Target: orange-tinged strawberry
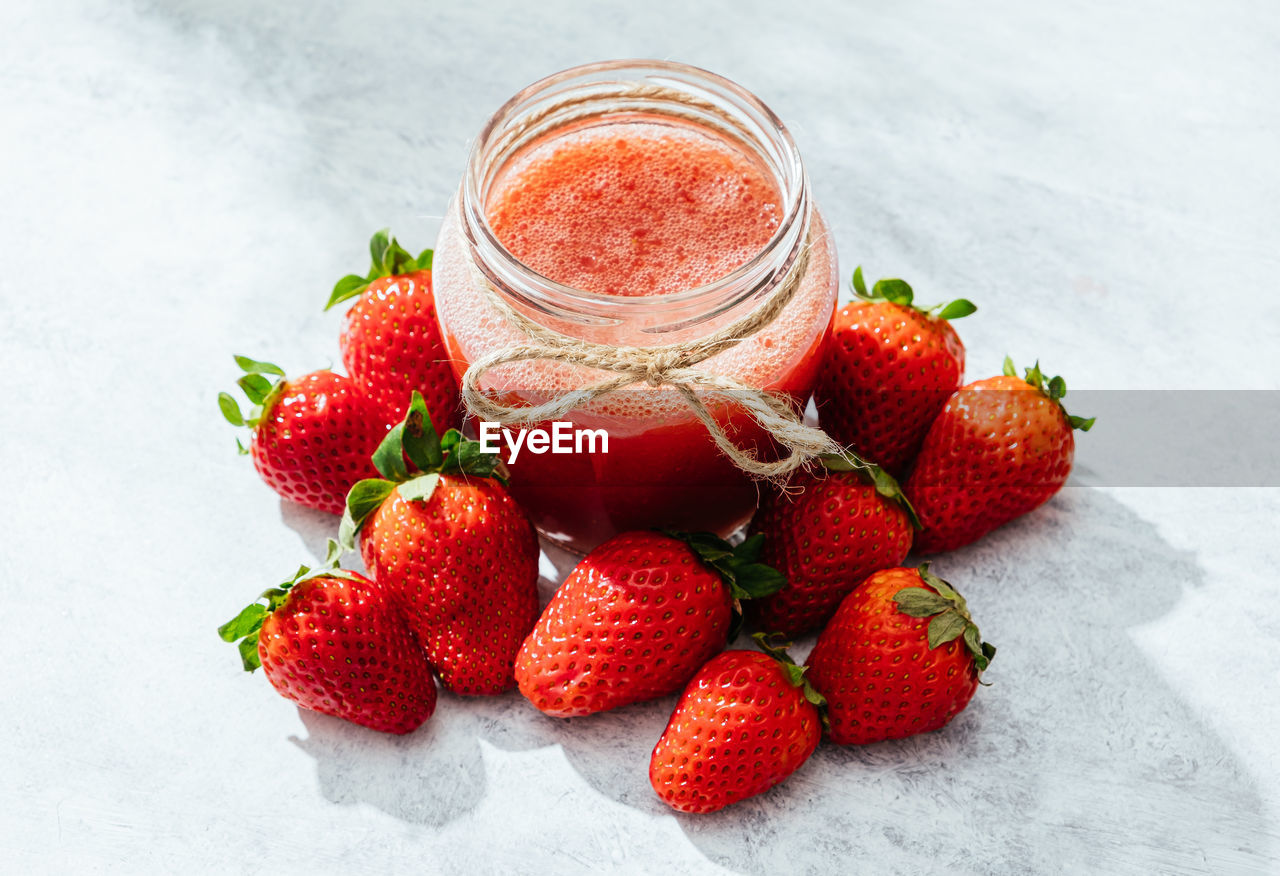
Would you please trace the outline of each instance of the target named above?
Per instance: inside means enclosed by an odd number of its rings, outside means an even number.
[[[767,496],[751,525],[751,531],[767,535],[762,560],[782,573],[787,582],[779,592],[751,602],[747,612],[759,629],[793,637],[823,627],[844,597],[871,572],[901,564],[912,546],[914,512],[893,478],[871,463],[855,469],[843,458],[825,457],[823,472],[802,474],[790,482],[787,489]]]
[[[658,697],[678,690],[712,656],[724,648],[733,624],[734,600],[773,592],[783,582],[777,572],[757,562],[764,536],[756,536],[735,548],[709,533],[682,534],[637,531],[620,534],[591,551],[566,578],[518,652],[515,670],[520,691],[542,712],[558,717],[582,716]]]
[[[263,593],[263,602],[252,603],[218,631],[227,642],[238,641],[244,669],[252,672],[261,666],[273,687],[283,696],[308,709],[342,718],[382,732],[401,734],[413,731],[433,714],[437,692],[426,660],[402,619],[375,582],[359,574],[335,567],[341,549],[331,540],[328,561],[314,570],[304,565],[290,580]]]
[[[865,744],[938,730],[968,705],[978,685],[979,677],[995,654],[995,647],[982,642],[964,599],[948,583],[930,573],[926,563],[918,569],[899,567],[873,573],[847,596],[820,636],[807,662],[809,682],[826,698],[830,740],[842,744]]]
[[[822,735],[821,698],[804,680],[804,668],[795,666],[781,649],[770,649],[773,655],[747,650],[727,650],[706,663],[688,684],[651,756],[649,771],[651,785],[663,801],[679,811],[694,813],[712,812],[770,789],[794,773],[812,755]]]
[[[971,383],[953,394],[933,423],[905,488],[923,523],[914,547],[921,552],[939,552],[964,546],[1048,501],[1067,481],[1074,459],[1073,428],[1088,432],[1095,420],[1068,415],[1061,403],[1067,388],[1061,376],[1046,380],[1037,363],[1018,378],[1012,361],[1006,358],[1004,375]]]
[[[245,372],[238,383],[254,406],[246,416],[230,393],[219,394],[220,409],[230,423],[253,430],[249,448],[239,445],[242,453],[249,453],[261,478],[282,497],[329,513],[342,514],[347,493],[358,480],[376,474],[369,457],[387,432],[373,404],[360,394],[348,378],[324,369],[295,378],[285,380],[284,371],[274,364],[237,356],[235,360]]]
[[[902,476],[946,398],[962,384],[966,349],[948,321],[972,314],[977,308],[964,298],[930,308],[914,306],[912,288],[900,279],[882,279],[868,292],[858,267],[852,282],[859,299],[838,310],[815,395],[821,425],[828,434],[870,461],[880,465],[896,477]]]
[[[343,362],[355,385],[381,409],[386,430],[404,417],[412,391],[422,392],[433,425],[441,432],[461,422],[458,386],[450,365],[435,312],[431,274],[432,250],[425,250],[414,258],[384,229],[376,233],[371,240],[372,267],[366,276],[348,275],[336,284],[325,310],[354,297],[359,299],[348,309],[340,342]]]
[[[533,525],[499,480],[497,456],[481,453],[478,443],[463,439],[455,428],[438,437],[427,418],[424,398],[414,391],[406,418],[389,433],[373,458],[383,477],[364,480],[352,487],[339,538],[350,549],[358,532],[365,566],[398,605],[444,687],[464,695],[498,694],[514,685],[513,664],[516,652],[538,616],[537,576],[538,546]]]

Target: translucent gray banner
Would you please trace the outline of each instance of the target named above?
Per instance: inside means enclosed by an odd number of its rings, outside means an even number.
[[[1098,419],[1090,433],[1076,432],[1076,461],[1068,486],[1208,487],[1280,487],[1280,390],[1076,390],[1072,389],[1064,401],[1069,412]]]
[[[1075,432],[1076,458],[1068,486],[1167,487],[1280,487],[1280,390],[1070,390],[1064,405],[1072,415],[1097,418],[1091,432]],[[628,462],[621,469],[607,465],[609,482],[617,484],[654,484],[656,474],[626,454]],[[617,448],[622,449],[635,425],[620,430],[608,419],[585,418],[592,426],[608,428]],[[578,473],[568,466],[561,474],[564,485],[579,482]],[[526,404],[546,400],[545,393],[519,393]],[[922,403],[921,393],[908,393],[902,404],[915,405]],[[653,393],[652,389],[627,388],[618,393]],[[533,458],[522,455],[518,464],[533,465]],[[592,481],[601,473],[593,468],[584,481]],[[652,422],[659,430],[667,419],[660,417]],[[697,481],[697,472],[686,471],[685,476]],[[756,448],[758,441],[748,439],[747,443]],[[983,393],[989,400],[992,389]]]

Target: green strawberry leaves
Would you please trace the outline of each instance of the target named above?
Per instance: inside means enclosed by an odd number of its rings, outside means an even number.
[[[239,367],[247,373],[252,373],[269,374],[281,377],[285,376],[284,370],[272,363],[251,359],[247,357],[236,354],[233,358]]]
[[[405,421],[403,420],[389,431],[376,449],[372,457],[372,463],[379,473],[388,481],[401,482],[408,478],[408,468],[405,462],[405,452],[403,444]]]
[[[371,268],[366,276],[351,274],[345,276],[337,282],[324,309],[328,310],[337,304],[362,294],[370,283],[383,277],[394,276],[432,269],[433,251],[426,248],[416,258],[403,248],[395,238],[389,236],[389,229],[382,229],[374,234],[370,242]]]
[[[290,591],[301,582],[320,577],[339,577],[354,579],[354,574],[336,567],[343,551],[337,541],[329,538],[325,561],[315,568],[302,565],[292,577],[276,587],[264,591],[258,598],[266,602],[255,601],[244,608],[232,619],[218,628],[219,637],[228,643],[237,642],[243,668],[251,673],[261,666],[258,648],[260,629],[267,617],[284,603]]]
[[[246,425],[245,420],[237,402],[230,394],[224,391],[219,394],[218,399],[219,407],[225,419],[234,426],[239,427]]]
[[[911,306],[914,295],[912,287],[903,280],[895,278],[877,280],[869,293],[864,280],[861,267],[857,266],[852,281],[855,292],[859,297],[869,300],[885,300],[889,302],[906,306]]]
[[[430,473],[409,480],[399,484],[396,488],[396,492],[406,501],[419,501],[423,502],[428,501],[438,485],[440,477],[440,473]]]
[[[975,313],[978,307],[966,299],[958,299],[941,304],[925,307],[914,304],[914,292],[911,286],[901,279],[891,278],[878,280],[868,292],[860,265],[855,270],[852,279],[852,286],[856,295],[863,300],[872,301],[886,301],[946,320],[958,319]]]
[[[430,421],[424,403],[416,406],[412,404],[403,423],[397,426],[401,431],[401,441],[404,453],[419,470],[426,472],[439,468],[443,462],[442,443]]]
[[[921,529],[922,525],[917,513],[901,488],[897,480],[881,467],[864,459],[850,449],[845,448],[840,454],[825,454],[818,459],[827,470],[839,472],[854,472],[865,482],[873,485],[879,495],[895,503],[905,511],[912,526],[917,530]]]
[[[919,618],[932,618],[928,626],[927,635],[929,648],[933,649],[961,637],[969,651],[979,674],[987,669],[996,652],[995,646],[982,641],[978,628],[971,618],[966,601],[949,583],[931,573],[927,561],[919,567],[918,572],[922,580],[929,587],[906,587],[892,597],[900,611],[909,616]]]
[[[687,533],[662,529],[662,534],[686,543],[701,562],[719,575],[726,585],[733,603],[733,612],[727,640],[731,642],[737,638],[743,623],[740,601],[744,599],[762,598],[777,592],[786,584],[785,576],[775,568],[759,561],[763,548],[765,536],[762,532],[754,534],[735,547],[712,533],[706,532]]]
[[[269,416],[270,411],[282,390],[285,380],[285,372],[279,366],[272,363],[255,360],[244,356],[235,355],[235,362],[245,373],[236,382],[252,406],[247,414],[242,411],[237,401],[230,393],[220,392],[218,398],[219,408],[224,418],[234,426],[254,428]],[[237,441],[241,453],[248,452]]]
[[[397,485],[390,480],[371,478],[357,481],[348,493],[346,504],[339,529],[338,542],[347,550],[354,550],[355,536],[364,522],[390,495]]]
[[[972,314],[977,311],[977,306],[967,299],[956,299],[938,307],[936,315],[940,319],[948,321],[965,317]]]
[[[786,579],[777,569],[759,561],[764,546],[764,533],[754,534],[735,547],[712,533],[704,532],[686,533],[663,530],[665,535],[680,540],[689,546],[703,563],[719,574],[735,600],[759,598],[775,593],[785,585]]]
[[[261,664],[257,651],[259,631],[269,611],[262,603],[254,602],[244,608],[235,618],[218,628],[219,636],[228,643],[240,640],[239,648],[244,669],[251,672],[259,668]]]
[[[791,658],[787,650],[790,646],[791,642],[779,641],[782,637],[776,633],[757,632],[751,636],[763,652],[778,662],[785,672],[791,685],[801,689],[806,699],[821,710],[824,726],[827,722],[826,709],[827,699],[811,685],[805,677],[808,666],[797,665]]]
[[[440,467],[440,472],[447,474],[472,474],[484,477],[491,477],[505,485],[508,481],[499,454],[484,452],[479,442],[463,439],[457,429],[450,429],[441,440],[442,448],[447,444],[452,445]]]
[[[354,550],[356,534],[370,515],[395,491],[406,501],[429,501],[444,474],[494,478],[505,485],[506,480],[498,455],[482,452],[479,442],[465,439],[457,429],[450,429],[440,437],[431,423],[424,399],[420,392],[414,391],[404,419],[390,430],[372,456],[372,462],[382,477],[364,479],[354,484],[348,494],[346,506],[339,529],[338,543],[346,550]]]
[[[1096,417],[1086,418],[1069,414],[1062,402],[1067,392],[1066,380],[1059,375],[1046,379],[1037,360],[1034,366],[1024,369],[1023,381],[1040,391],[1059,405],[1072,428],[1088,433],[1096,421]],[[1005,356],[1002,372],[1007,376],[1017,377],[1017,370],[1011,357]]]

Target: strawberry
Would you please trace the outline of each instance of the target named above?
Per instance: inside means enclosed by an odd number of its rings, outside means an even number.
[[[348,275],[338,281],[324,310],[358,296],[358,300],[349,308],[340,341],[343,364],[360,391],[371,398],[384,413],[384,431],[404,417],[412,390],[423,393],[432,424],[440,431],[461,423],[458,386],[448,359],[435,312],[431,272],[432,252],[429,248],[414,258],[383,230],[376,233],[371,240],[372,267],[366,276]]]
[[[805,669],[792,663],[784,650],[769,648],[763,636],[756,636],[771,654],[742,650],[727,650],[706,663],[687,686],[651,756],[649,771],[651,785],[663,801],[679,811],[695,813],[711,812],[770,789],[801,767],[817,747],[823,727],[819,710],[824,700],[804,679]]]
[[[961,385],[966,350],[949,322],[977,311],[974,305],[964,298],[926,309],[913,305],[913,289],[901,279],[880,279],[868,293],[859,267],[853,275],[853,287],[859,299],[838,310],[815,395],[821,427],[835,440],[901,478],[946,398]]]
[[[520,690],[541,712],[558,717],[583,716],[676,692],[713,655],[725,647],[733,624],[734,600],[773,592],[783,583],[779,573],[757,562],[764,538],[757,535],[735,548],[707,533],[684,535],[651,531],[621,533],[590,552],[567,576],[518,652],[515,673]]]
[[[528,517],[504,489],[496,455],[481,453],[479,443],[463,439],[455,428],[440,436],[432,428],[422,395],[414,391],[406,418],[389,433],[372,460],[383,477],[363,480],[351,489],[339,539],[350,550],[358,531],[365,566],[398,604],[443,685],[458,694],[496,694],[512,687],[514,654],[538,617],[538,547],[536,535]],[[408,470],[405,457],[417,470]]]
[[[1066,482],[1074,457],[1073,429],[1090,430],[1095,420],[1068,415],[1061,403],[1067,388],[1061,376],[1046,380],[1038,365],[1025,371],[1025,379],[1016,378],[1013,362],[1006,357],[1003,375],[971,383],[953,394],[932,425],[905,488],[919,514],[923,527],[916,539],[916,550],[927,553],[949,550],[969,544],[998,527],[1048,501]]]
[[[236,356],[235,361],[247,373],[237,381],[254,406],[246,417],[230,393],[219,393],[219,406],[225,418],[235,426],[248,426],[253,432],[248,450],[237,440],[240,452],[250,454],[261,478],[282,497],[329,513],[342,514],[347,492],[359,480],[376,473],[368,459],[386,433],[373,404],[357,392],[349,379],[325,369],[287,380],[282,369],[273,364]]]
[[[751,525],[751,532],[767,534],[762,561],[778,569],[788,582],[778,593],[751,602],[749,613],[760,629],[794,637],[824,626],[844,598],[869,573],[900,564],[911,548],[915,515],[895,480],[880,468],[850,455],[852,461],[833,456],[822,459],[826,469],[820,476],[804,473],[792,480],[786,490],[768,494]]]
[[[326,563],[315,570],[303,565],[291,579],[261,594],[266,603],[254,602],[218,630],[223,641],[238,641],[244,669],[251,672],[262,666],[270,683],[283,696],[307,709],[331,715],[380,731],[401,734],[412,732],[432,715],[436,704],[436,691],[425,656],[377,583],[359,574],[335,568],[342,549],[331,539]]]
[[[898,567],[873,573],[846,597],[818,640],[808,659],[808,681],[827,698],[830,740],[842,744],[866,744],[940,729],[966,707],[997,649],[983,642],[963,598],[946,582],[930,573],[927,562],[918,569]]]

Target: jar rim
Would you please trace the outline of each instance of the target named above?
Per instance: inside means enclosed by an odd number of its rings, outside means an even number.
[[[808,182],[798,150],[786,126],[760,98],[731,80],[701,68],[679,62],[644,59],[624,59],[583,64],[551,74],[521,89],[494,113],[472,145],[462,186],[460,211],[464,231],[488,279],[534,308],[562,317],[616,317],[680,309],[700,322],[700,317],[721,313],[779,281],[789,268],[807,232],[809,216]],[[723,112],[737,132],[721,130],[763,159],[778,183],[783,212],[777,229],[760,251],[725,276],[696,287],[651,295],[624,295],[594,292],[562,284],[541,274],[518,259],[498,239],[489,224],[485,208],[487,185],[497,168],[521,148],[564,122],[510,137],[509,132],[523,120],[576,91],[590,104],[593,90],[605,89],[599,100],[608,101],[607,86],[650,84],[685,92]],[[602,117],[612,112],[607,108],[600,111]],[[491,154],[500,147],[505,154]]]

